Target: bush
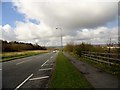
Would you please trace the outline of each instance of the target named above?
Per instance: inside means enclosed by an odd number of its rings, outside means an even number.
[[[81,45],[75,45],[74,50],[73,48],[73,53],[78,55],[81,56],[82,55],[82,51],[83,51],[81,47],[79,46]]]
[[[64,48],[65,51],[69,52],[73,52],[73,53],[78,55],[81,56],[82,55],[82,51],[98,52],[107,53],[108,53],[109,49],[107,48],[107,44],[106,46],[94,45],[83,43],[77,45],[73,44],[69,43],[71,44],[67,44]],[[115,49],[111,49],[110,53],[111,52],[112,53],[116,53],[118,49],[118,53],[120,50],[120,48],[116,49],[115,47]]]

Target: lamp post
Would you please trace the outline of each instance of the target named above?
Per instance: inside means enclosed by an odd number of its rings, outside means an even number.
[[[62,50],[63,45],[62,42],[62,28],[57,28],[56,26],[56,29],[60,29],[61,31],[61,52]]]

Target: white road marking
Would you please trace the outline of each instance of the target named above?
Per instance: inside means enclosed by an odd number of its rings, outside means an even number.
[[[51,56],[52,59],[56,54],[53,54],[55,55]]]
[[[20,62],[15,65],[17,65],[21,64],[25,62],[32,61],[30,60],[27,60]]]
[[[49,60],[49,59],[41,65],[41,67],[45,65]]]
[[[52,58],[57,55],[57,53],[53,55]]]
[[[1,68],[0,70],[2,70]]]
[[[27,78],[18,86],[13,90],[15,90],[19,89],[22,85],[28,81],[33,75],[32,73],[28,78]]]
[[[44,64],[46,66],[50,64]]]
[[[28,80],[37,80],[49,78],[49,76],[45,76],[43,77],[32,78]]]
[[[51,70],[53,69],[51,68],[48,68],[44,69],[39,69],[39,71]]]
[[[44,66],[50,65],[54,65],[52,64],[45,64]]]
[[[49,60],[49,58],[46,62],[41,65],[41,67],[45,65]],[[56,54],[52,56],[50,57],[53,58]]]

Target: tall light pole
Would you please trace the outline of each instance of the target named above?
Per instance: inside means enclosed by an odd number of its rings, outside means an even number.
[[[62,28],[57,28],[56,26],[56,29],[60,29],[61,31],[61,51],[63,46],[62,41]]]

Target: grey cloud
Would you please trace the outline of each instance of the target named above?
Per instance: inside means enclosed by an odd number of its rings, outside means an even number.
[[[90,3],[82,2],[84,3],[76,2],[71,3],[67,2],[57,3],[59,2],[34,2],[33,0],[29,0],[33,2],[24,2],[24,0],[18,0],[20,1],[13,2],[14,6],[17,7],[17,11],[24,14],[26,22],[22,22],[18,21],[16,24],[16,28],[14,29],[14,33],[10,28],[11,32],[8,33],[11,35],[6,34],[6,36],[4,33],[4,37],[8,37],[9,36],[13,37],[13,36],[18,40],[22,40],[26,42],[27,40],[31,42],[36,42],[44,45],[44,41],[50,45],[60,45],[60,30],[57,29],[57,30],[54,28],[58,27],[62,28],[63,42],[67,42],[72,40],[77,41],[82,41],[91,42],[95,43],[95,40],[98,44],[99,42],[103,42],[106,40],[111,36],[114,37],[112,36],[116,37],[116,29],[110,28],[107,27],[106,24],[113,21],[117,18],[117,3],[115,2],[88,2]],[[30,19],[36,20],[41,23],[36,24],[31,22],[30,22]],[[112,34],[109,33],[111,32]]]
[[[36,2],[29,3],[25,3],[21,1],[22,2],[17,3],[17,1],[14,5],[18,6],[19,12],[23,13],[29,18],[34,18],[34,19],[42,21],[51,27],[54,27],[59,26],[65,28],[67,30],[75,30],[77,28],[91,28],[98,27],[104,25],[109,22],[115,19],[117,15],[117,3],[113,2],[102,2],[86,3],[87,2],[83,3],[64,3],[46,2],[40,2],[36,3]],[[33,9],[35,10],[32,10]]]

